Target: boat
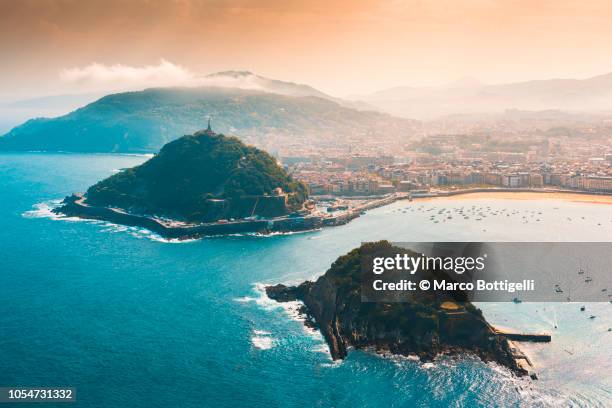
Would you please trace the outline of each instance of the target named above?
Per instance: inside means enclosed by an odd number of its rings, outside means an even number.
[[[595,315],[591,315],[589,318],[591,319],[595,319],[597,317]]]
[[[585,306],[581,306],[580,309],[580,311],[585,311]]]

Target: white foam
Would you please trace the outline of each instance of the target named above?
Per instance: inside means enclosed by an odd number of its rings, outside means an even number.
[[[62,202],[61,198],[60,199],[50,200],[33,205],[33,209],[22,213],[22,216],[26,218],[47,218],[72,222],[85,222],[93,224],[101,224],[106,228],[101,231],[114,233],[119,232],[127,232],[131,235],[139,239],[146,238],[157,242],[177,244],[178,243],[187,243],[196,241],[207,238],[226,237],[230,236],[237,237],[255,237],[260,238],[307,233],[320,230],[321,229],[315,229],[299,231],[263,233],[247,233],[225,234],[204,236],[197,238],[190,238],[186,239],[178,238],[165,238],[147,229],[139,227],[130,227],[105,221],[88,219],[76,217],[69,217],[63,214],[55,214],[52,210],[60,206]]]
[[[331,357],[331,353],[329,347],[326,343],[322,343],[315,345],[312,349],[312,351],[325,354],[326,355]]]
[[[267,238],[271,237],[280,236],[300,234],[304,234],[319,231],[322,229],[320,228],[313,228],[315,229],[310,229],[295,231],[283,231],[285,232],[278,231],[266,233],[254,232],[241,233],[221,235],[222,236],[230,235],[233,236],[243,236],[254,237]]]
[[[253,302],[258,306],[266,310],[271,310],[276,309],[283,308],[283,303],[276,302],[268,297],[265,290],[265,285],[262,283],[255,283],[253,289],[256,295],[255,297],[248,296],[240,297],[233,300],[243,303]]]
[[[275,346],[274,345],[274,341],[273,339],[269,337],[264,337],[254,336],[250,339],[254,347],[259,349],[262,350],[266,350],[270,349]]]
[[[62,200],[51,200],[43,202],[33,205],[32,210],[26,211],[22,214],[23,217],[28,218],[49,218],[53,219],[68,218],[62,215],[53,213],[52,210],[59,206]]]
[[[255,302],[256,299],[251,297],[245,296],[246,297],[235,298],[234,301],[242,303]]]
[[[61,198],[43,202],[33,205],[33,209],[22,213],[22,216],[26,218],[48,218],[54,220],[58,220],[70,222],[83,222],[102,226],[101,232],[117,233],[122,232],[126,232],[132,236],[139,239],[146,238],[157,242],[177,244],[178,243],[186,243],[196,241],[199,239],[189,239],[165,238],[147,229],[136,227],[132,227],[113,223],[106,221],[67,216],[63,214],[55,214],[52,210],[60,206],[62,202]]]
[[[253,330],[253,334],[254,334],[251,338],[251,342],[254,347],[263,350],[267,350],[272,348],[277,344],[276,340],[272,337],[270,332],[262,330]]]
[[[262,283],[255,283],[252,290],[256,293],[256,297],[246,296],[233,299],[241,303],[248,303],[252,302],[264,310],[269,311],[281,309],[290,319],[299,322],[305,334],[318,342],[312,349],[313,352],[324,353],[331,359],[331,354],[327,345],[320,331],[314,328],[305,325],[305,317],[300,311],[303,305],[302,301],[278,302],[268,297],[265,289],[266,285]],[[257,338],[262,336],[253,336]],[[257,334],[256,330],[253,334]]]

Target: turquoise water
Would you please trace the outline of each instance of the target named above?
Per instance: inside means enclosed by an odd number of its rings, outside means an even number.
[[[491,304],[481,305],[492,322],[514,327],[553,332],[553,344],[527,347],[538,364],[539,382],[513,379],[504,369],[471,358],[447,359],[424,365],[409,359],[384,358],[363,352],[352,352],[344,362],[333,364],[319,335],[306,331],[289,311],[266,299],[259,288],[262,283],[297,282],[320,275],[336,257],[365,241],[384,238],[399,241],[473,240],[539,240],[608,241],[612,235],[612,206],[556,201],[521,201],[495,200],[404,202],[375,210],[345,226],[285,236],[212,238],[183,243],[165,243],[144,231],[91,222],[58,220],[48,217],[45,204],[86,187],[116,170],[143,162],[144,156],[53,154],[1,154],[0,167],[0,386],[71,386],[77,388],[78,403],[70,406],[89,407],[117,407],[318,406],[322,407],[497,406],[551,405],[608,406],[612,403],[612,334],[606,331],[612,324],[609,304],[588,304],[590,313],[599,315],[595,322],[584,318],[575,304]],[[540,221],[490,216],[478,222],[456,218],[435,225],[423,209],[468,205],[513,209],[528,217],[535,210],[542,212]]]

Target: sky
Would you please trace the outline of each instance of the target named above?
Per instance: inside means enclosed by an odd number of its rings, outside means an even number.
[[[184,0],[164,1],[142,0],[0,0],[0,100],[56,94],[128,89],[159,85],[189,85],[205,74],[226,70],[248,70],[267,77],[308,84],[336,96],[368,93],[395,86],[427,86],[443,84],[468,77],[487,83],[494,83],[553,78],[584,78],[612,71],[612,2],[589,0],[522,1],[484,0],[284,0],[280,1],[220,0]]]

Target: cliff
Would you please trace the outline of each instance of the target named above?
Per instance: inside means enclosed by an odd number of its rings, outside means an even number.
[[[351,347],[361,349],[372,348],[380,352],[389,352],[402,355],[418,355],[422,361],[433,360],[437,355],[448,354],[473,353],[486,362],[493,361],[507,367],[518,375],[524,375],[528,372],[518,365],[514,358],[507,339],[493,330],[484,318],[481,312],[468,302],[454,299],[447,294],[430,292],[430,295],[418,295],[406,302],[398,303],[361,302],[362,259],[373,253],[403,251],[384,241],[364,245],[337,259],[326,273],[314,282],[306,282],[294,287],[279,285],[267,287],[267,296],[280,302],[299,300],[303,302],[308,322],[319,329],[327,342],[333,359],[344,359]],[[455,305],[450,311],[442,305]]]

